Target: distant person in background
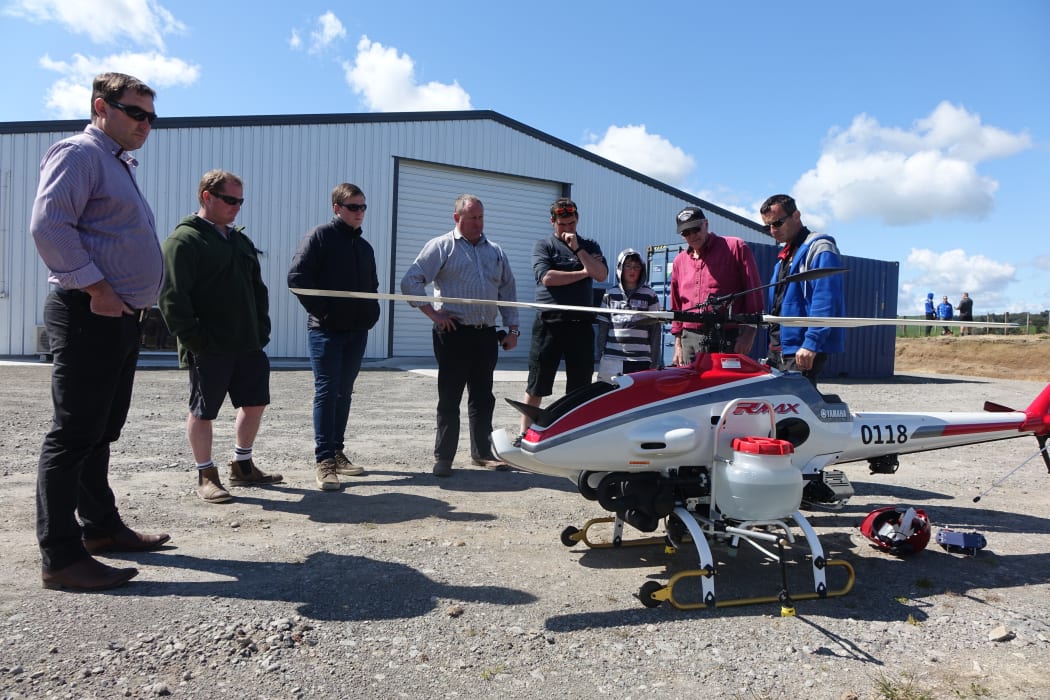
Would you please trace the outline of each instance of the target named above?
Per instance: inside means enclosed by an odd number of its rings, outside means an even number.
[[[671,310],[680,311],[692,309],[713,296],[756,290],[732,302],[731,310],[737,313],[760,313],[763,308],[762,293],[757,290],[761,283],[752,251],[741,238],[717,235],[709,230],[709,223],[703,211],[697,206],[687,206],[676,215],[677,230],[689,247],[676,256],[672,264],[671,289]],[[674,320],[671,324],[671,333],[674,338],[673,365],[690,366],[698,353],[718,352],[748,354],[752,348],[756,331],[754,325],[722,329],[717,338],[701,324]]]
[[[933,291],[928,293],[924,301],[925,317],[926,320],[936,320],[937,317]],[[929,337],[932,330],[932,326],[925,326],[925,336]]]
[[[350,412],[354,386],[366,348],[369,330],[375,326],[381,314],[378,300],[323,297],[302,295],[297,298],[307,312],[308,344],[314,378],[313,423],[315,444],[316,482],[321,490],[338,490],[340,486],[338,475],[361,476],[365,469],[352,463],[344,451],[345,434]],[[353,183],[340,183],[331,192],[332,220],[315,228],[303,238],[291,263],[287,278],[289,288],[320,289],[376,293],[379,285],[374,250],[363,236],[362,226],[367,206],[364,193]]]
[[[599,365],[599,378],[657,368],[661,365],[661,327],[658,321],[633,313],[637,311],[660,311],[659,299],[653,290],[642,283],[646,276],[645,266],[638,251],[628,248],[619,253],[616,271],[617,286],[609,289],[605,294],[601,303],[602,308],[622,310],[622,313],[598,314],[598,347],[601,353]]]
[[[973,321],[972,313],[973,301],[966,292],[963,292],[957,307],[958,313],[958,320],[963,321]],[[960,329],[960,336],[972,334],[972,330],[968,326],[964,325]]]
[[[942,297],[942,302],[938,304],[936,312],[938,320],[945,321],[949,321],[953,320],[953,308],[946,295]],[[942,329],[941,335],[954,335],[954,333],[949,326],[944,326]]]
[[[768,198],[760,208],[761,218],[777,242],[783,245],[773,272],[768,297],[769,313],[774,316],[801,317],[844,317],[845,304],[841,274],[833,274],[803,282],[780,283],[787,276],[821,268],[839,268],[844,265],[834,239],[829,235],[812,232],[801,223],[801,216],[794,199],[783,193]],[[769,362],[780,371],[800,371],[816,388],[818,375],[826,362],[828,353],[843,352],[845,335],[842,328],[822,326],[804,327],[789,327],[775,324],[770,327]]]

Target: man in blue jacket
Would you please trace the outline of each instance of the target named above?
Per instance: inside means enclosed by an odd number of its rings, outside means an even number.
[[[937,307],[937,311],[936,311],[938,320],[945,321],[953,320],[954,314],[954,310],[952,305],[948,300],[947,295],[942,297],[942,302]],[[944,326],[942,329],[941,335],[954,335],[954,333],[950,327]]]
[[[821,317],[844,316],[845,307],[841,275],[832,275],[807,281],[776,284],[788,276],[818,268],[835,268],[844,266],[833,237],[813,232],[803,225],[794,199],[787,195],[779,194],[768,197],[759,210],[764,222],[777,242],[783,245],[773,272],[768,297],[769,313],[776,316]],[[782,371],[800,371],[816,388],[816,381],[829,353],[842,352],[844,348],[844,329],[820,326],[806,327],[785,327],[775,324],[770,327],[769,364]]]

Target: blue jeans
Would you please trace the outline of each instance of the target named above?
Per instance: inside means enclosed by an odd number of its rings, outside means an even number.
[[[311,328],[308,332],[308,343],[315,383],[315,393],[313,407],[313,419],[315,438],[315,455],[318,462],[331,457],[344,448],[344,436],[351,406],[353,387],[359,372],[366,346],[368,331],[330,331]]]

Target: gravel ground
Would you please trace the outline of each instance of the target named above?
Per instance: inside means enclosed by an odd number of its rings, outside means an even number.
[[[350,455],[369,471],[338,492],[320,492],[314,483],[310,418],[312,383],[308,370],[275,371],[272,381],[273,402],[256,445],[256,462],[265,470],[284,472],[286,483],[266,489],[235,489],[235,503],[208,505],[194,496],[195,477],[184,435],[185,374],[171,369],[140,370],[131,417],[113,453],[111,476],[126,521],[138,530],[171,532],[172,541],[164,551],[109,558],[140,567],[140,577],[113,592],[89,594],[42,590],[33,526],[35,463],[49,418],[48,367],[30,363],[0,367],[8,409],[0,420],[0,698],[152,698],[563,697],[670,698],[704,696],[740,698],[1050,698],[1046,669],[1050,658],[1050,479],[1037,458],[974,504],[971,500],[1036,451],[1034,440],[1015,440],[905,457],[897,475],[868,475],[866,465],[846,465],[858,494],[843,510],[811,517],[829,555],[852,563],[857,583],[845,597],[797,602],[797,616],[783,617],[777,604],[692,611],[643,607],[635,596],[642,584],[695,566],[696,553],[667,554],[658,546],[612,549],[565,548],[558,539],[563,527],[605,514],[562,479],[471,469],[464,440],[452,479],[430,476],[436,384],[432,373],[369,366],[359,379],[351,423]],[[856,410],[978,410],[985,399],[1023,408],[1041,388],[1040,383],[911,375],[884,381],[824,382],[821,389],[840,394]],[[911,559],[896,559],[869,546],[856,527],[871,508],[895,502],[923,506],[937,526],[951,524],[985,533],[990,544],[975,557],[951,554],[934,545]],[[776,596],[780,572],[745,547],[735,557],[717,545],[719,595]],[[216,424],[216,458],[232,453],[232,413],[226,409]],[[804,545],[791,553],[791,590],[804,591],[808,575]],[[496,397],[521,398],[525,374],[501,371]],[[517,417],[499,400],[495,425],[513,429]],[[845,584],[831,571],[831,588]]]

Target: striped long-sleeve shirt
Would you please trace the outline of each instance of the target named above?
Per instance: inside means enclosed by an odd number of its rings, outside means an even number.
[[[32,212],[30,229],[40,256],[49,270],[49,280],[67,289],[83,288],[105,279],[130,308],[151,307],[158,298],[163,276],[162,256],[152,211],[138,187],[133,174],[135,161],[99,128],[89,124],[83,132],[53,144],[42,158],[40,181]]]

